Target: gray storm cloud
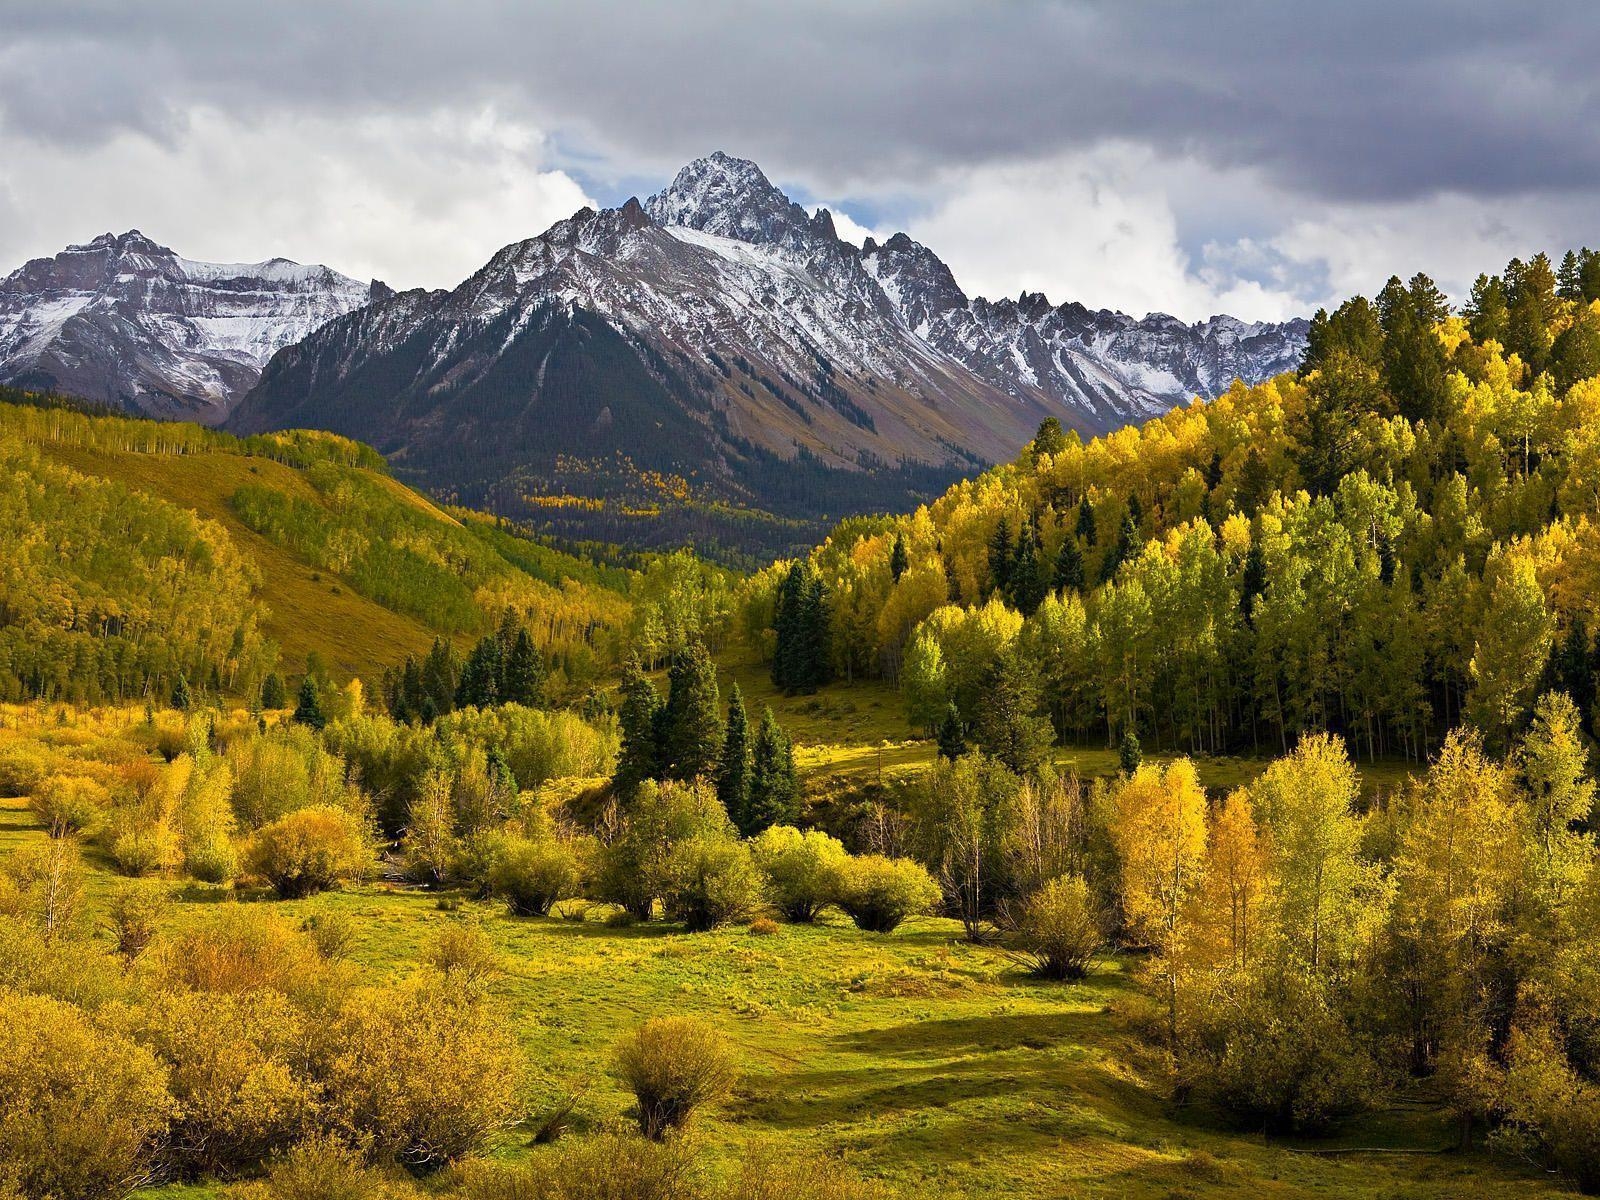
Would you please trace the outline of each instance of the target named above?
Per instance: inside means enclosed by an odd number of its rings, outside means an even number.
[[[1581,241],[1600,208],[1599,16],[1592,4],[1336,3],[856,3],[516,4],[466,0],[435,4],[342,0],[290,4],[58,3],[9,4],[0,10],[0,148],[86,160],[131,137],[177,152],[193,136],[197,112],[250,132],[302,123],[324,132],[347,120],[426,121],[443,112],[493,111],[498,122],[527,130],[539,149],[529,168],[566,172],[600,189],[656,182],[681,162],[717,146],[758,159],[770,174],[818,199],[851,198],[888,223],[944,229],[949,190],[971,185],[987,196],[1009,179],[1017,209],[1002,214],[1020,234],[1073,220],[1044,190],[1103,162],[1110,146],[1141,213],[1153,179],[1171,216],[1156,233],[1170,239],[1191,291],[1170,308],[1226,298],[1241,280],[1303,306],[1316,279],[1335,289],[1374,266],[1379,251],[1406,247],[1449,282],[1464,249],[1490,253],[1551,237]],[[1430,244],[1427,212],[1447,210],[1468,227]],[[49,203],[48,190],[7,179],[14,204]],[[1105,284],[1084,261],[1059,286]],[[1241,241],[1268,266],[1238,277]],[[952,254],[979,264],[984,235]],[[1351,257],[1358,234],[1372,247],[1373,263]],[[1116,225],[1115,195],[1101,216]]]

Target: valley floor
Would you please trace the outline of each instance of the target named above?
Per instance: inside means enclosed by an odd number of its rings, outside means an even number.
[[[1423,1197],[1559,1194],[1550,1178],[1483,1154],[1435,1153],[1453,1142],[1448,1120],[1422,1096],[1352,1125],[1334,1140],[1296,1146],[1217,1129],[1206,1114],[1176,1110],[1164,1096],[1162,1065],[1133,1028],[1141,1008],[1133,958],[1108,958],[1082,985],[1041,984],[1022,972],[1001,950],[964,943],[954,922],[925,918],[887,937],[861,933],[837,917],[760,937],[742,928],[690,936],[663,922],[618,930],[597,920],[516,919],[487,902],[442,912],[433,894],[379,884],[292,902],[260,901],[295,919],[328,910],[350,916],[355,935],[350,957],[376,979],[407,972],[428,940],[449,921],[476,921],[494,940],[504,969],[493,987],[518,1030],[536,1074],[532,1124],[574,1089],[579,1092],[572,1137],[622,1120],[630,1101],[606,1069],[612,1045],[647,1015],[694,1013],[714,1022],[735,1042],[744,1075],[732,1101],[699,1124],[696,1135],[712,1155],[731,1157],[751,1142],[841,1157],[854,1170],[917,1196],[1202,1196],[1213,1195]],[[22,799],[0,807],[0,854],[44,835]],[[198,887],[185,892],[171,919],[191,920],[220,894]],[[142,1194],[188,1200],[221,1194],[206,1187],[172,1187]],[[519,1132],[498,1148],[506,1156],[544,1153]],[[91,903],[102,898],[111,875],[97,863],[91,877]],[[1362,1148],[1409,1153],[1304,1153]]]

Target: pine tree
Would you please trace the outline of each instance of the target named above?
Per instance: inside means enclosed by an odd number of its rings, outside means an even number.
[[[890,558],[890,569],[893,582],[898,582],[908,567],[909,561],[906,545],[902,534],[897,533],[893,545]]]
[[[786,573],[776,600],[774,622],[776,641],[772,669],[773,683],[790,693],[811,692],[829,680],[831,673],[830,621],[824,585],[820,575],[807,564],[795,563]]]
[[[282,679],[276,672],[269,672],[263,681],[260,696],[261,707],[266,710],[276,710],[284,707],[286,699],[285,691]]]
[[[802,654],[803,672],[800,690],[810,693],[831,680],[830,618],[826,598],[825,585],[819,573],[811,571],[808,575],[801,613]]]
[[[1570,249],[1565,252],[1557,273],[1557,293],[1561,298],[1574,301],[1581,300],[1582,296],[1580,265],[1577,254]]]
[[[640,782],[660,776],[660,759],[657,738],[657,727],[662,706],[660,696],[636,657],[630,657],[623,667],[618,721],[621,737],[614,777],[615,790],[625,800],[630,799]]]
[[[543,703],[546,672],[544,660],[526,628],[518,628],[506,657],[504,701],[537,708]]]
[[[722,751],[717,772],[717,794],[734,825],[745,831],[749,817],[748,811],[750,788],[751,750],[747,716],[740,689],[736,682],[731,690]]]
[[[1258,600],[1265,592],[1267,585],[1267,564],[1263,550],[1258,543],[1252,543],[1246,554],[1241,575],[1240,608],[1246,622],[1253,622],[1255,607]]]
[[[171,707],[180,711],[186,711],[191,707],[192,699],[188,682],[186,676],[180,673],[171,693],[170,699]]]
[[[292,717],[293,721],[319,731],[326,727],[326,718],[320,699],[320,692],[315,676],[307,673],[299,690],[297,705]]]
[[[1116,543],[1110,547],[1102,561],[1099,582],[1103,584],[1110,582],[1115,576],[1120,566],[1131,558],[1139,537],[1138,525],[1131,511],[1123,520]]]
[[[747,823],[743,830],[747,836],[752,836],[773,825],[797,823],[799,794],[791,743],[778,724],[769,706],[765,711],[753,746]]]
[[[989,542],[988,551],[988,562],[991,590],[1007,596],[1010,592],[1014,552],[1011,532],[1008,521],[1002,516]]]
[[[1132,776],[1142,764],[1143,758],[1141,745],[1134,729],[1129,726],[1124,728],[1118,750],[1119,769],[1126,776]]]
[[[1053,728],[1043,712],[1040,692],[1031,667],[1013,654],[1006,654],[990,671],[983,700],[974,723],[975,740],[984,751],[1017,774],[1028,773],[1043,761],[1053,740]]]
[[[704,645],[694,641],[674,654],[668,671],[669,691],[658,721],[658,742],[661,766],[666,777],[679,780],[714,778],[722,744],[723,733],[715,668]]]
[[[964,755],[967,749],[963,727],[957,706],[952,702],[947,705],[945,713],[938,726],[937,735],[938,755],[952,762]]]
[[[450,713],[455,708],[455,698],[460,679],[461,665],[454,646],[443,638],[436,638],[422,669],[422,684],[426,699],[419,706],[418,714],[425,723]]]
[[[1055,456],[1067,448],[1067,438],[1058,419],[1052,416],[1045,419],[1039,427],[1031,443],[1034,453],[1042,456]]]
[[[500,682],[504,673],[504,660],[498,635],[489,635],[480,640],[469,654],[461,672],[455,695],[455,706],[462,707],[489,708],[501,701]]]
[[[1094,511],[1087,494],[1081,497],[1077,513],[1075,533],[1077,538],[1083,546],[1094,546],[1097,538],[1097,530]]]
[[[1025,616],[1032,616],[1050,590],[1042,559],[1042,547],[1036,526],[1031,520],[1025,522],[1020,533],[1010,574],[1009,597],[1013,605]]]
[[[1057,590],[1077,592],[1082,590],[1086,582],[1083,558],[1075,537],[1068,535],[1063,541],[1057,557],[1054,582]]]

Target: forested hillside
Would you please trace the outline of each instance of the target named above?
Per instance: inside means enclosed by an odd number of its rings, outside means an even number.
[[[328,434],[293,432],[241,440],[196,426],[134,420],[37,402],[0,405],[0,449],[7,467],[0,481],[7,544],[0,600],[0,642],[7,646],[0,696],[92,700],[167,696],[181,675],[196,688],[249,696],[272,670],[298,676],[310,654],[339,675],[375,677],[409,653],[425,654],[436,636],[464,642],[496,628],[508,607],[531,628],[558,670],[585,685],[610,661],[632,610],[626,596],[634,576],[528,542],[482,518],[449,513],[391,479],[381,458],[365,446]]]
[[[1086,443],[1048,423],[1018,461],[962,483],[908,517],[846,521],[809,559],[829,598],[832,673],[898,679],[912,725],[932,730],[953,702],[959,722],[987,745],[1018,733],[991,727],[999,710],[1047,714],[1056,737],[1114,740],[1130,733],[1157,745],[1202,752],[1257,747],[1284,750],[1309,729],[1341,732],[1358,753],[1424,756],[1457,723],[1470,720],[1498,747],[1525,726],[1538,694],[1559,687],[1591,722],[1600,537],[1600,257],[1586,251],[1553,270],[1543,254],[1478,282],[1469,305],[1456,315],[1426,276],[1390,281],[1374,302],[1359,297],[1315,319],[1303,369]],[[746,625],[766,628],[785,567],[770,569],[751,591]]]

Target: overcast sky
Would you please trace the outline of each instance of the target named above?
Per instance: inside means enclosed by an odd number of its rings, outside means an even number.
[[[945,257],[968,292],[993,296],[1029,290],[1138,313],[1283,317],[1423,269],[1455,295],[1512,255],[1600,241],[1600,12],[1593,0],[1517,3],[1255,0],[1089,3],[691,0],[546,5],[478,0],[250,0],[0,0],[0,271],[106,231],[135,227],[191,257],[238,262],[280,255],[403,286],[453,286],[505,243],[535,234],[585,203],[611,204],[659,188],[683,162],[715,149],[754,159],[795,198],[843,213],[842,231],[909,232]]]

